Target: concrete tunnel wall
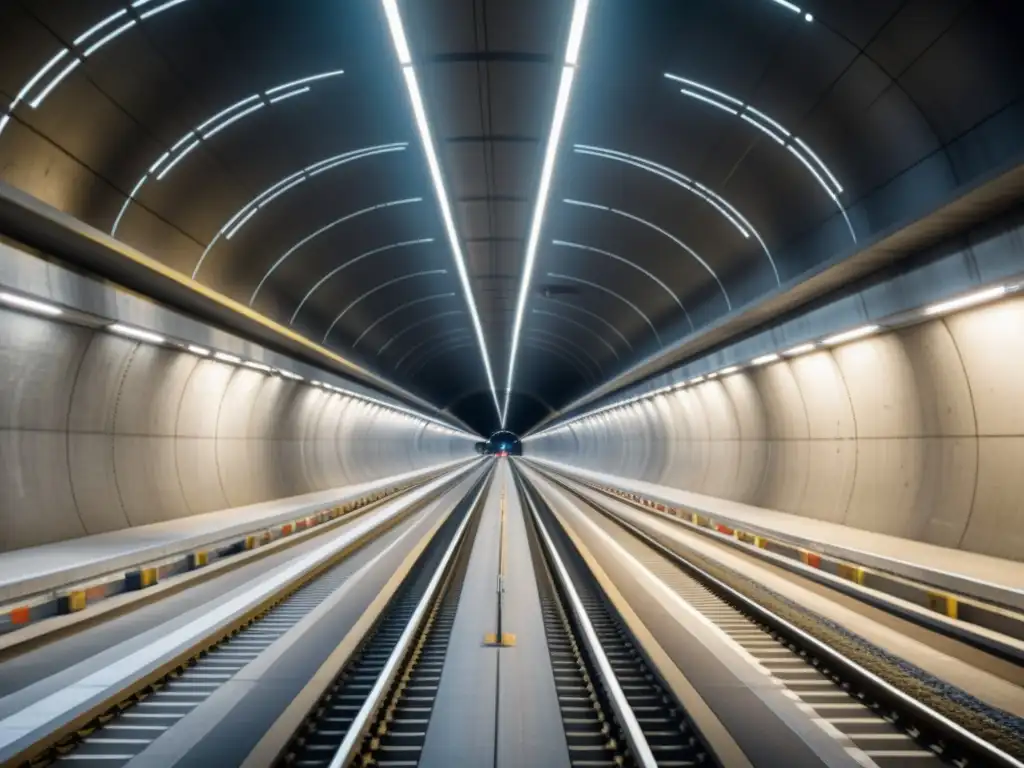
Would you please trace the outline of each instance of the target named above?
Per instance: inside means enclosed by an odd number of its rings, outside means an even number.
[[[754,368],[597,415],[527,443],[525,452],[587,468],[868,530],[1011,559],[1024,560],[1024,298],[1010,298],[999,303],[758,368]]]
[[[107,333],[0,310],[0,550],[9,550],[363,482],[473,454],[473,441],[375,405],[310,386],[171,349],[143,344]]]

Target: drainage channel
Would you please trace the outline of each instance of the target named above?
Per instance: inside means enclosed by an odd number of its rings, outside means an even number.
[[[277,764],[307,768],[349,764],[390,766],[417,765],[436,695],[468,559],[480,518],[480,504],[475,504],[461,514],[448,517],[360,648],[315,707]],[[407,633],[440,568],[444,568],[442,579],[408,649],[402,652],[399,644]],[[396,655],[402,656],[399,671],[369,718],[364,718],[369,702]],[[471,515],[454,557],[445,565],[444,558],[467,514]],[[355,758],[348,763],[339,757],[339,749],[363,733],[354,750]],[[353,728],[360,729],[350,737]]]
[[[541,500],[521,478],[521,493],[534,512],[530,546],[535,549],[535,563],[543,563],[543,573],[538,572],[548,644],[572,766],[658,766],[662,768],[716,764],[688,721],[685,711],[662,683],[560,527]],[[586,626],[571,608],[574,599],[585,615]],[[552,571],[564,573],[571,586],[552,576]],[[618,704],[607,678],[612,677],[619,696]],[[599,650],[587,643],[587,634],[595,640]],[[601,673],[602,663],[597,654],[603,654],[605,673]]]
[[[160,680],[134,694],[88,724],[55,744],[28,764],[32,768],[60,763],[82,768],[114,768],[125,765],[202,703],[244,667],[259,656],[334,593],[358,570],[361,558],[350,555],[243,625],[234,629],[225,638],[178,666]],[[377,542],[384,543],[399,535],[404,526],[411,523],[408,515],[385,525],[370,539],[361,544],[360,549]]]

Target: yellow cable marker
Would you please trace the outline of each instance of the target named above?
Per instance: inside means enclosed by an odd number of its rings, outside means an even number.
[[[506,517],[505,500],[505,490],[503,486],[500,503],[499,542],[499,557],[497,595],[498,602],[497,607],[497,633],[486,633],[484,637],[484,644],[499,647],[513,647],[516,643],[516,634],[503,632],[502,623],[506,551],[505,521]]]

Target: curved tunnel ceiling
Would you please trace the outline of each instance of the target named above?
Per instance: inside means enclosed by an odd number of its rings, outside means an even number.
[[[906,219],[932,210],[963,184],[981,178],[1024,149],[1023,13],[1010,0],[832,0],[799,6],[774,0],[592,0],[523,323],[507,428],[517,432],[645,356]],[[396,381],[490,434],[498,427],[472,323],[382,9],[379,2],[252,0],[93,0],[81,4],[21,0],[0,5],[0,178]],[[406,0],[400,4],[497,383],[505,382],[524,253],[573,5],[572,0]]]

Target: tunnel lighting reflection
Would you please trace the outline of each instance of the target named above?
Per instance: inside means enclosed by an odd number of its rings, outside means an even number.
[[[832,346],[859,339],[872,334],[880,330],[880,326],[872,324],[863,326],[852,330],[837,334],[824,339],[821,344]]]
[[[402,20],[396,0],[381,0],[390,34],[402,72],[428,168],[455,263],[461,286],[469,311],[481,355],[485,373],[499,419],[502,413],[483,329],[476,304],[453,214],[418,82]]]
[[[962,297],[934,304],[924,309],[924,314],[929,316],[951,312],[1003,297],[1007,292],[1007,286],[998,286],[970,294]]]
[[[214,352],[214,358],[220,361],[232,364],[241,364],[242,360],[240,357],[222,352]]]
[[[754,358],[750,363],[755,366],[761,366],[780,360],[780,355],[776,353],[770,353]]]
[[[63,314],[63,311],[57,307],[47,303],[5,292],[0,292],[0,302],[10,306],[46,316],[54,317]]]
[[[188,352],[203,357],[207,357],[211,355],[211,351],[203,347],[197,345],[189,344],[186,348]]]
[[[817,347],[817,345],[813,343],[805,343],[787,350],[783,354],[788,357],[793,357],[802,355],[814,351]]]
[[[166,337],[149,331],[119,323],[114,323],[107,326],[108,330],[120,335],[137,340],[155,344],[162,344],[167,342]]]

